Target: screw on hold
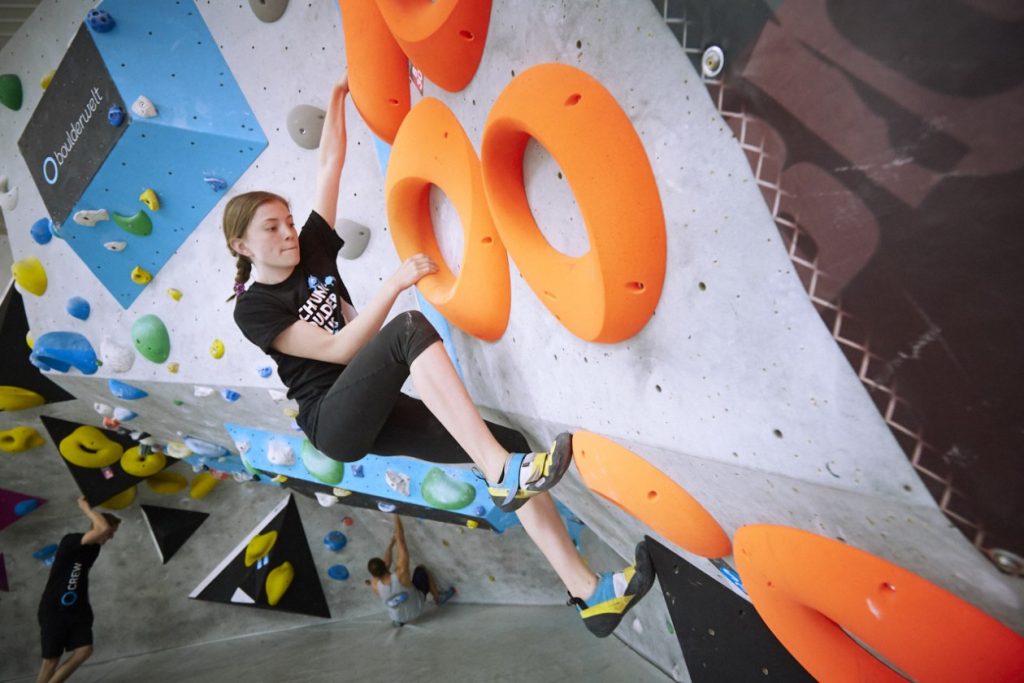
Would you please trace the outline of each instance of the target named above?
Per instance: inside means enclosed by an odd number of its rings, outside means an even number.
[[[724,67],[725,58],[723,50],[718,45],[712,45],[705,49],[701,62],[703,76],[707,78],[715,78],[721,73]]]
[[[1014,553],[1004,549],[998,548],[992,548],[987,551],[989,557],[1000,570],[1006,573],[1019,576],[1024,574],[1024,558]]]

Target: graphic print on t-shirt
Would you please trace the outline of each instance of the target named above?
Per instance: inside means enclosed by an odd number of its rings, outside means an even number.
[[[322,283],[316,276],[309,276],[308,283],[311,290],[310,295],[298,311],[300,319],[314,324],[332,333],[336,332],[340,327],[336,314],[338,303],[337,295],[333,290],[334,276],[327,276]]]

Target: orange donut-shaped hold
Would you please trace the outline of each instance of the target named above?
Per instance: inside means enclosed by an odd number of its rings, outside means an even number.
[[[609,439],[589,432],[581,431],[573,434],[573,457],[584,482],[589,489],[618,506],[672,542],[689,551],[707,558],[725,557],[732,550],[729,538],[714,517],[695,499],[665,474],[638,455]]]
[[[399,131],[392,149],[385,182],[385,193],[390,231],[399,257],[403,260],[421,251],[438,263],[439,273],[422,278],[417,285],[420,291],[453,325],[481,339],[495,340],[501,337],[508,323],[511,303],[510,282],[507,254],[492,221],[484,195],[479,161],[473,146],[453,113],[438,99],[425,98],[412,109]],[[429,195],[431,183],[443,190],[457,211],[462,223],[464,236],[461,268],[457,278],[442,257],[430,216]]]
[[[360,114],[369,127],[376,135],[391,144],[410,106],[408,60],[389,30],[373,0],[339,0],[344,32],[349,84],[352,99]]]
[[[566,328],[584,340],[611,343],[634,336],[650,319],[661,294],[666,265],[666,237],[663,211],[653,172],[639,137],[615,99],[597,80],[572,66],[545,64],[528,69],[509,83],[494,103],[485,125],[481,155],[486,194],[496,226],[510,255],[537,296]],[[541,233],[530,210],[523,181],[523,154],[530,136],[542,144],[560,165],[576,198],[589,238],[590,252],[576,259],[554,250]]]
[[[758,613],[791,654],[819,681],[905,681],[844,633],[845,629],[914,681],[1019,681],[1024,671],[1024,639],[971,605],[913,573],[866,552],[810,532],[776,525],[747,525],[736,531],[734,550],[738,571]]]
[[[396,40],[410,60],[432,81],[449,92],[461,91],[471,82],[481,60],[486,40],[491,10],[491,0],[376,0],[379,10]]]

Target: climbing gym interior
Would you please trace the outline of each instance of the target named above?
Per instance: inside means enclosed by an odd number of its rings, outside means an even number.
[[[46,0],[0,4],[0,267],[0,681],[33,681],[41,661],[37,605],[62,536],[89,529],[77,499],[124,520],[90,572],[94,651],[75,680],[515,681],[1024,680],[1024,430],[1022,422],[1024,135],[1024,8],[995,0],[860,0],[339,0]],[[416,309],[430,321],[483,418],[541,451],[560,433],[570,432],[574,464],[551,492],[572,542],[594,572],[627,566],[644,539],[658,579],[607,639],[594,639],[515,513],[503,512],[473,468],[419,459],[424,433],[409,429],[400,455],[370,453],[350,463],[330,458],[309,441],[276,364],[235,326],[235,264],[221,229],[226,202],[240,193],[265,189],[284,196],[300,227],[312,209],[332,88],[347,73],[345,160],[337,198],[338,270],[358,312],[407,257],[425,252],[439,268],[400,295],[388,318]],[[388,549],[396,513],[403,519],[410,556],[455,596],[397,626],[369,587],[367,561]]]

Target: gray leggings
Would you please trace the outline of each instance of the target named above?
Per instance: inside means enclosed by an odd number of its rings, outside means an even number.
[[[436,330],[419,311],[406,311],[392,320],[354,357],[316,406],[315,434],[307,435],[318,449],[333,459],[346,462],[358,460],[368,453],[380,455],[404,455],[438,463],[466,463],[472,460],[421,401],[401,393],[401,388],[409,374],[409,366],[428,347],[441,341]],[[485,422],[500,445],[512,452],[524,452],[530,450],[526,440],[519,432],[490,422]]]

